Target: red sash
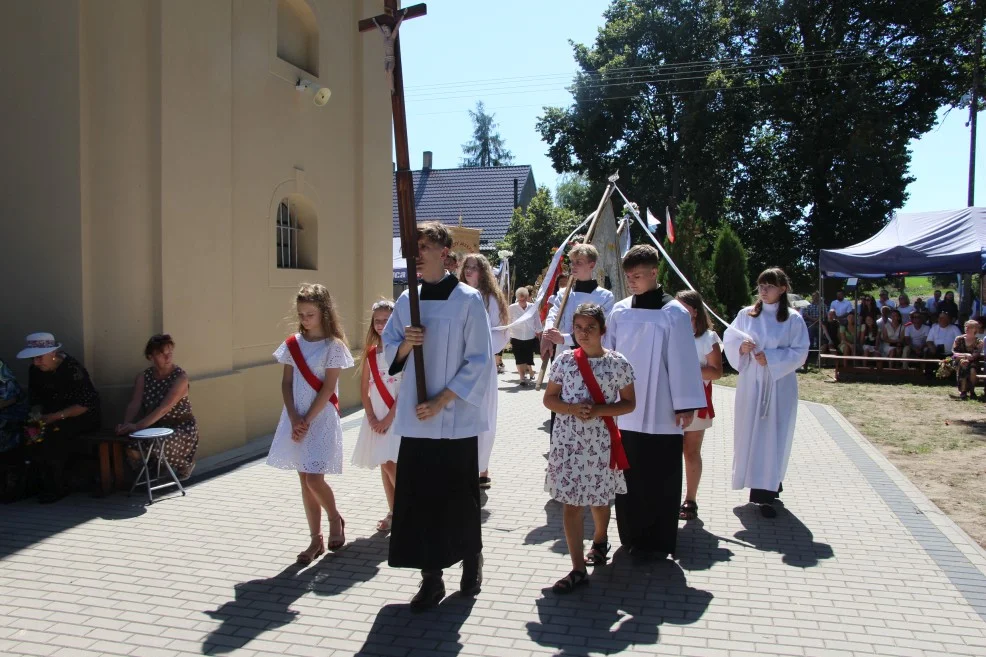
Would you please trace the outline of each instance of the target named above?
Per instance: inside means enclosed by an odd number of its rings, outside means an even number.
[[[704,409],[699,409],[697,412],[697,417],[703,419],[713,419],[715,415],[712,399],[712,386],[711,382],[705,382],[705,391],[707,403],[707,407]]]
[[[311,370],[305,360],[296,336],[292,335],[286,339],[286,344],[297,368],[308,383],[317,393],[321,390],[323,383]],[[339,402],[337,396],[334,392],[328,401],[340,412]]]
[[[625,470],[630,468],[622,443],[621,435],[614,417],[605,415],[602,419],[610,433],[611,439],[611,448],[610,469]],[[591,397],[596,404],[605,404],[606,400],[596,379],[591,369],[588,358],[580,346],[573,353],[578,368]]]
[[[392,409],[395,401],[384,384],[381,378],[376,357],[377,353],[377,349],[375,345],[368,350],[367,359],[372,377],[374,381],[377,391],[389,409]]]

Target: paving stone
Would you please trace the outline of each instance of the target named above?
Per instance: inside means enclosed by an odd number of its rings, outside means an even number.
[[[412,615],[405,603],[417,591],[418,573],[387,566],[387,539],[373,528],[387,510],[378,473],[347,467],[343,475],[328,478],[347,521],[348,546],[303,569],[292,562],[308,539],[294,475],[256,463],[192,484],[187,497],[168,498],[149,506],[122,495],[97,500],[79,494],[47,508],[30,501],[3,507],[5,532],[0,537],[0,653],[7,655],[213,655],[454,655],[645,654],[744,657],[751,655],[986,655],[986,554],[831,408],[810,403],[800,405],[795,444],[778,518],[767,521],[746,503],[746,492],[730,489],[732,390],[715,387],[717,417],[703,444],[704,475],[700,491],[701,520],[681,525],[677,562],[637,565],[616,553],[611,564],[593,570],[590,586],[564,599],[545,590],[570,569],[561,524],[561,508],[543,493],[547,414],[536,391],[516,388],[510,376],[500,376],[499,436],[492,460],[493,488],[482,495],[486,562],[483,592],[474,600],[449,599],[433,612]],[[358,431],[359,414],[344,418],[347,463]],[[863,517],[848,515],[832,499],[849,499],[869,512]],[[456,566],[445,573],[447,589],[454,592],[461,570]],[[608,534],[618,543],[614,517]]]

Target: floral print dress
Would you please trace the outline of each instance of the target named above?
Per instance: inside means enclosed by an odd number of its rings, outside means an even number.
[[[187,393],[170,409],[168,413],[154,424],[154,428],[171,428],[175,433],[164,442],[164,452],[168,462],[180,478],[185,478],[190,472],[193,466],[199,440],[199,432]],[[158,408],[178,379],[186,373],[177,365],[168,376],[162,379],[156,378],[153,367],[144,370],[142,404],[139,416],[145,416]]]
[[[545,488],[552,498],[562,503],[577,506],[606,506],[615,500],[616,495],[627,493],[623,472],[610,468],[611,436],[602,418],[592,418],[584,422],[573,415],[560,413],[555,416],[546,473]],[[633,369],[624,356],[614,351],[607,351],[603,356],[589,359],[589,364],[607,403],[619,401],[619,391],[634,381]],[[564,352],[552,365],[548,380],[561,386],[561,400],[566,403],[591,402],[591,397],[576,363],[573,352],[569,350]]]

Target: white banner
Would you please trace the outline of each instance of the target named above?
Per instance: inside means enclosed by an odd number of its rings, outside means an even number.
[[[587,226],[595,213],[586,218],[585,221],[569,234],[559,247],[553,257],[534,302],[530,304],[523,314],[517,320],[506,325],[492,328],[496,331],[508,330],[513,327],[520,325],[530,320],[538,310],[543,302],[556,272],[564,256],[566,247],[571,239],[580,231]]]

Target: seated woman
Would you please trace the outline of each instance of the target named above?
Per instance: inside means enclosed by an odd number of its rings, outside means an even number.
[[[903,343],[903,331],[902,316],[896,308],[890,311],[890,321],[883,324],[880,339],[880,347],[882,355],[889,358],[897,358],[902,355]],[[892,363],[887,367],[893,367]]]
[[[125,412],[123,423],[116,427],[117,435],[128,435],[136,431],[151,428],[171,428],[175,434],[164,443],[165,456],[179,478],[183,481],[190,476],[194,466],[194,458],[199,440],[198,429],[188,397],[189,384],[187,374],[173,362],[174,342],[169,334],[159,334],[151,337],[145,346],[144,355],[153,365],[137,376],[132,398]],[[129,454],[133,465],[139,466],[139,453],[134,445]]]
[[[983,371],[983,340],[977,336],[980,327],[978,321],[970,319],[964,325],[965,333],[955,338],[952,350],[952,355],[956,362],[957,368],[957,386],[962,400],[969,398],[976,399],[975,386],[977,382],[976,375]]]
[[[839,350],[843,356],[852,356],[856,354],[856,333],[855,316],[851,314],[846,317],[846,325],[840,327],[839,334],[840,343]]]
[[[860,330],[860,343],[862,347],[862,356],[875,357],[879,356],[879,336],[880,332],[877,327],[875,318],[871,315],[867,315]]]
[[[26,337],[26,347],[17,354],[17,359],[32,359],[29,371],[29,404],[40,413],[40,421],[45,424],[43,440],[27,447],[27,458],[39,465],[41,490],[39,500],[43,503],[54,502],[68,494],[69,490],[65,475],[65,467],[73,457],[91,453],[91,445],[75,439],[81,434],[98,429],[100,425],[100,399],[87,371],[76,359],[61,350],[61,346],[50,333],[34,333]]]

